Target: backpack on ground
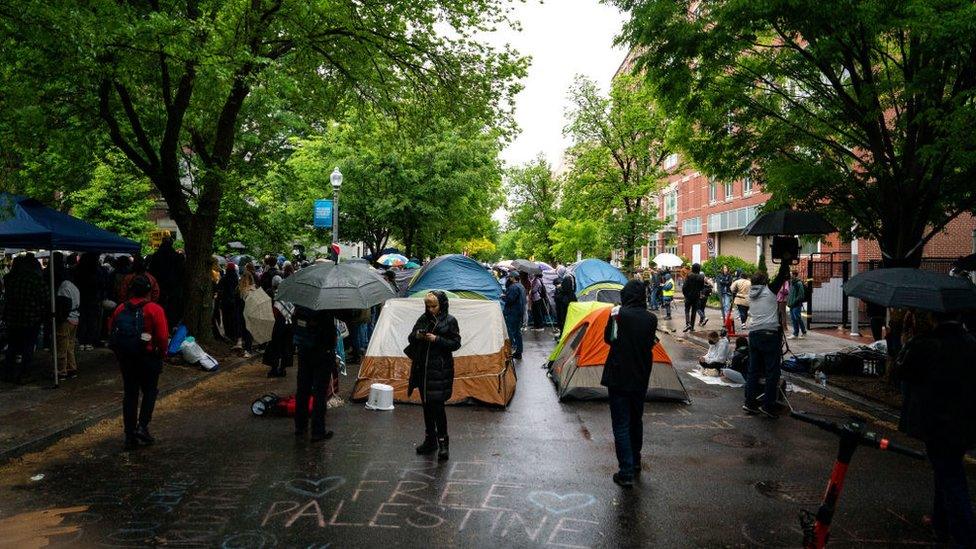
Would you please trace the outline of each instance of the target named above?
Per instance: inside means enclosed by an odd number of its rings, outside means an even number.
[[[145,331],[143,308],[147,301],[138,304],[126,303],[116,317],[112,325],[108,347],[118,354],[130,356],[147,354],[146,347],[147,342],[142,340],[142,335]]]

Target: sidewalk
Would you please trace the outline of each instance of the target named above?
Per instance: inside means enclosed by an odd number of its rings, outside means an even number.
[[[826,388],[822,387],[810,376],[782,372],[785,379],[815,393],[841,402],[857,410],[871,415],[882,420],[897,423],[901,405],[901,393],[882,378],[871,377],[834,375],[829,377]],[[793,354],[815,353],[824,354],[861,344],[867,344],[873,341],[870,337],[853,337],[835,328],[809,329],[805,339],[785,340]],[[680,307],[672,306],[672,320],[664,321],[663,311],[657,311],[660,325],[676,339],[707,348],[707,334],[711,331],[721,329],[721,310],[711,307],[706,308],[706,326],[696,326],[693,332],[684,333],[683,302]],[[736,326],[740,325],[736,319]]]
[[[21,385],[0,382],[0,463],[49,445],[64,437],[81,431],[102,419],[121,415],[122,383],[115,357],[110,350],[102,348],[91,351],[76,351],[79,374],[77,378],[62,382],[57,389],[53,388],[53,368],[50,352],[37,352],[27,382]],[[229,353],[225,345],[215,344],[206,348],[221,363],[217,373],[208,373],[194,366],[165,364],[159,383],[160,396],[197,383],[243,363],[244,359]]]

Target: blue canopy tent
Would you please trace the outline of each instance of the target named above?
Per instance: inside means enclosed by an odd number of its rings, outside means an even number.
[[[491,273],[473,259],[459,254],[440,256],[432,260],[419,270],[410,283],[408,292],[411,296],[422,291],[438,289],[454,292],[471,292],[479,295],[489,300],[498,300],[501,295],[501,286]]]
[[[37,200],[8,193],[0,193],[0,247],[45,250],[52,252],[56,250],[68,250],[78,252],[132,253],[140,251],[140,244],[43,205]],[[52,337],[55,386],[59,384],[57,373],[57,347],[56,338]],[[55,304],[54,269],[50,269],[51,301],[51,309],[54,310]],[[52,314],[52,333],[55,328],[55,322]]]
[[[589,258],[576,263],[570,266],[567,271],[574,276],[576,283],[576,291],[577,297],[581,296],[586,289],[595,284],[604,283],[614,283],[625,285],[628,281],[625,275],[615,267],[604,261],[593,258]]]

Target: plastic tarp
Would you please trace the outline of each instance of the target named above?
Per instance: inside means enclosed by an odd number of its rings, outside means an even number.
[[[48,207],[33,199],[7,193],[0,193],[0,241],[0,247],[54,250],[66,250],[80,252],[136,253],[142,248],[140,244]]]
[[[604,340],[604,332],[610,316],[610,308],[604,307],[592,311],[571,330],[567,337],[567,342],[561,349],[556,359],[549,364],[550,376],[556,385],[559,399],[563,400],[567,398],[588,399],[607,398],[607,390],[600,383],[610,348]],[[691,401],[667,353],[661,344],[656,344],[653,349],[653,361],[646,399],[651,400],[657,399]]]
[[[571,302],[568,308],[565,323],[562,329],[562,335],[557,345],[549,357],[550,361],[555,360],[560,353],[570,334],[579,323],[582,320],[593,311],[598,309],[612,307],[612,304],[607,303],[592,301],[586,302]]]
[[[621,271],[604,261],[590,257],[569,267],[568,270],[574,277],[576,281],[577,296],[582,295],[582,291],[595,284],[605,282],[612,282],[625,285],[628,281]]]
[[[426,290],[441,289],[455,292],[464,291],[477,293],[489,300],[498,300],[501,295],[502,288],[500,284],[489,271],[476,261],[468,257],[458,254],[438,256],[420,269],[411,281],[408,292],[410,295]]]
[[[459,403],[474,400],[493,405],[507,406],[514,394],[516,379],[510,356],[510,348],[501,309],[495,301],[460,299],[449,299],[449,313],[458,320],[461,338],[461,348],[454,353],[455,377],[450,403]],[[408,343],[408,336],[417,319],[424,313],[424,303],[421,299],[399,298],[388,300],[384,305],[371,339],[353,393],[353,400],[367,400],[372,383],[381,383],[394,386],[394,401],[420,403],[419,391],[414,391],[410,398],[407,394],[411,363],[404,353]]]

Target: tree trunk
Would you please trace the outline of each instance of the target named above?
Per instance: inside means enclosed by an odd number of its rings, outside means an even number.
[[[212,340],[211,324],[213,303],[213,290],[210,276],[210,268],[217,217],[195,215],[187,230],[183,231],[186,256],[186,264],[184,279],[186,301],[185,306],[184,321],[189,331],[198,341],[207,342]]]
[[[923,237],[923,231],[914,230],[908,222],[899,224],[888,224],[882,228],[880,246],[882,253],[882,268],[904,267],[911,268],[918,268],[921,264],[924,250],[924,246],[915,246]]]

